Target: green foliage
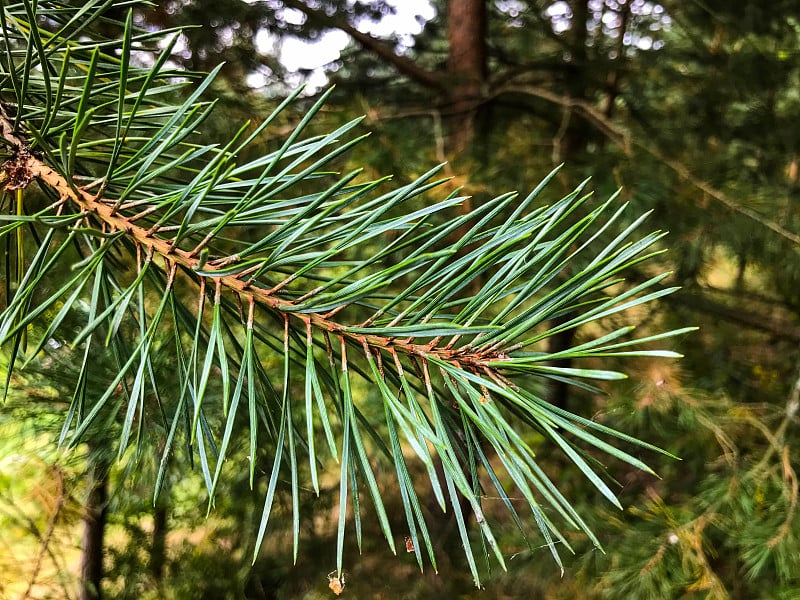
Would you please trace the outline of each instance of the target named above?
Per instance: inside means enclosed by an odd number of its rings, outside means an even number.
[[[665,273],[625,286],[626,273],[657,254],[662,233],[639,234],[644,217],[626,217],[626,204],[615,197],[598,203],[581,187],[548,205],[539,198],[555,171],[528,195],[502,194],[461,215],[454,210],[466,200],[457,190],[444,193],[439,167],[393,189],[386,178],[363,182],[358,171],[337,174],[338,159],[362,139],[353,120],[322,136],[305,134],[326,98],[317,100],[279,146],[252,159],[242,159],[296,97],[287,98],[256,126],[245,124],[229,140],[209,143],[199,135],[215,111],[215,102],[203,99],[220,69],[201,75],[175,70],[166,62],[177,36],[136,28],[130,11],[124,21],[106,17],[99,1],[71,9],[58,2],[4,4],[0,125],[4,138],[2,242],[7,248],[4,309],[0,315],[0,342],[9,358],[7,381],[63,344],[76,359],[60,442],[75,446],[98,429],[115,431],[115,456],[145,456],[149,443],[161,449],[154,487],[157,499],[176,455],[198,462],[211,509],[226,464],[233,471],[240,440],[249,485],[264,490],[264,502],[252,550],[255,561],[281,493],[289,498],[293,560],[298,557],[307,483],[317,496],[331,460],[337,462],[338,521],[335,570],[341,577],[348,524],[363,547],[362,503],[368,500],[392,552],[405,533],[418,565],[437,565],[427,495],[453,516],[473,582],[480,586],[479,558],[507,565],[483,498],[496,495],[526,541],[528,513],[559,566],[557,545],[572,546],[564,530],[577,531],[597,547],[600,540],[539,462],[537,452],[557,452],[605,501],[621,506],[598,457],[602,456],[650,473],[637,451],[655,446],[545,402],[536,389],[536,380],[561,381],[590,392],[600,391],[591,382],[624,378],[604,362],[634,356],[677,357],[676,352],[637,348],[690,330],[684,328],[632,338],[632,326],[618,325],[557,353],[547,353],[544,342],[561,331],[610,322],[621,312],[651,303],[675,290],[661,287]],[[400,498],[401,524],[391,515],[378,475],[391,473]],[[101,355],[114,375],[95,386],[95,368]],[[411,456],[427,476],[414,482]],[[558,359],[580,360],[587,366],[558,366]],[[522,512],[510,500],[511,492],[524,499]]]

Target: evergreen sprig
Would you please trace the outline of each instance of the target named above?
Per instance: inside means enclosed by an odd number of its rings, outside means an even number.
[[[155,493],[159,492],[172,453],[181,437],[189,454],[197,456],[212,501],[234,436],[246,430],[251,486],[255,481],[257,452],[266,435],[276,447],[255,552],[265,536],[277,488],[288,477],[291,488],[295,558],[298,549],[301,461],[306,462],[312,487],[319,494],[319,467],[330,453],[340,468],[337,571],[340,575],[349,504],[360,544],[360,495],[369,496],[389,546],[395,551],[395,538],[374,467],[375,452],[392,463],[416,560],[437,565],[426,517],[404,453],[413,452],[427,470],[430,489],[442,510],[453,510],[472,574],[479,585],[478,566],[459,501],[465,499],[490,553],[504,566],[504,558],[482,509],[483,485],[492,485],[524,535],[523,519],[509,500],[508,482],[522,495],[558,565],[557,542],[570,547],[558,524],[581,530],[599,545],[580,515],[536,461],[531,433],[553,442],[611,503],[620,504],[586,451],[595,449],[649,472],[645,463],[608,440],[658,450],[648,444],[547,403],[531,389],[531,375],[596,389],[584,381],[623,378],[613,370],[555,367],[552,360],[640,356],[675,357],[675,352],[633,348],[686,332],[689,328],[632,339],[626,326],[553,355],[542,351],[542,342],[563,330],[580,327],[658,299],[675,289],[659,287],[666,273],[633,287],[620,286],[626,270],[654,255],[663,233],[637,234],[644,216],[621,228],[625,206],[615,197],[596,205],[582,187],[550,206],[538,200],[552,173],[529,195],[504,194],[453,218],[462,199],[457,192],[429,201],[442,182],[436,167],[407,185],[391,188],[386,179],[362,182],[359,172],[335,175],[337,159],[362,140],[354,120],[323,136],[305,133],[328,94],[316,101],[279,148],[248,161],[240,161],[298,94],[288,98],[256,126],[246,124],[225,144],[207,143],[200,134],[216,106],[206,99],[217,71],[204,75],[175,71],[167,61],[178,34],[137,30],[130,12],[124,24],[102,16],[111,2],[90,1],[75,9],[59,2],[2,2],[4,40],[0,61],[1,122],[4,160],[0,177],[6,191],[0,233],[6,244],[6,305],[0,316],[0,342],[10,357],[6,388],[12,373],[60,339],[82,356],[61,442],[78,443],[100,415],[118,415],[120,456],[134,443],[139,453],[149,425],[146,404],[157,401],[166,431]],[[117,362],[117,375],[99,392],[87,383],[98,348]],[[176,379],[164,383],[152,365],[155,353],[171,353]],[[367,402],[382,402],[383,422],[373,423],[362,412]],[[101,33],[120,30],[119,40]],[[284,365],[276,376],[274,356]]]

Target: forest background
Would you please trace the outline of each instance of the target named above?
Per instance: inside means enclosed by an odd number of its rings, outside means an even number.
[[[800,392],[800,208],[800,19],[795,2],[594,0],[527,2],[520,0],[430,2],[415,33],[394,34],[376,26],[395,10],[390,2],[339,0],[195,0],[158,2],[134,15],[138,25],[156,28],[188,26],[172,60],[190,70],[206,70],[226,61],[214,91],[224,106],[205,135],[224,134],[244,120],[265,115],[300,82],[319,73],[288,70],[279,53],[286,39],[313,41],[334,30],[350,42],[323,70],[336,88],[315,126],[327,131],[364,113],[373,143],[355,151],[351,160],[373,177],[392,172],[401,184],[446,160],[453,188],[464,187],[475,205],[508,189],[526,191],[562,162],[555,186],[565,194],[587,177],[601,199],[617,190],[641,212],[652,209],[650,224],[670,232],[665,243],[671,250],[657,259],[682,289],[638,316],[641,322],[673,327],[698,324],[700,331],[678,342],[682,361],[638,361],[628,381],[607,386],[608,396],[595,397],[558,384],[548,389],[548,401],[647,440],[682,458],[647,455],[660,479],[612,463],[624,512],[603,505],[591,486],[557,457],[538,457],[599,535],[605,555],[576,539],[576,556],[566,556],[563,577],[545,549],[529,550],[507,530],[508,572],[494,571],[485,578],[486,591],[475,590],[445,520],[438,534],[456,549],[443,558],[439,574],[420,572],[410,556],[393,557],[380,542],[380,530],[366,531],[363,555],[352,551],[346,593],[358,598],[797,598],[800,585],[797,410]],[[333,567],[332,493],[314,500],[304,548],[295,566],[282,535],[271,534],[253,567],[249,553],[262,499],[242,481],[225,481],[214,511],[206,520],[198,474],[177,478],[159,505],[151,507],[146,475],[129,473],[131,462],[119,463],[107,476],[101,504],[108,507],[102,581],[109,597],[329,598],[327,574]],[[19,386],[0,411],[0,598],[79,596],[82,519],[98,500],[88,453],[57,454],[54,444],[63,414],[56,371]],[[580,331],[552,338],[551,352],[573,345]]]

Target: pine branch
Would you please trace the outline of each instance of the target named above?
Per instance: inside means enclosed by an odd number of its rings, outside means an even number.
[[[629,220],[617,198],[597,203],[580,188],[549,205],[539,199],[554,171],[528,195],[502,194],[453,219],[453,209],[465,200],[455,192],[434,203],[423,196],[440,185],[438,166],[405,186],[377,195],[385,180],[357,183],[358,172],[333,176],[330,164],[363,138],[347,139],[359,121],[348,123],[325,135],[301,137],[325,97],[312,106],[278,149],[243,163],[238,161],[294,98],[288,98],[255,129],[245,125],[225,144],[201,143],[197,134],[215,107],[201,99],[219,68],[190,88],[164,67],[175,37],[149,67],[134,67],[130,52],[152,34],[135,30],[130,13],[118,42],[71,45],[69,27],[103,17],[89,8],[71,13],[50,2],[14,6],[14,25],[31,21],[22,32],[7,28],[10,49],[2,68],[1,99],[12,98],[0,121],[8,158],[0,169],[0,182],[17,197],[13,211],[0,216],[0,238],[15,242],[16,270],[7,269],[7,281],[17,284],[0,316],[0,345],[9,352],[7,387],[21,357],[29,364],[64,330],[71,339],[60,352],[74,353],[63,376],[74,385],[60,441],[79,442],[101,416],[119,431],[118,457],[134,442],[141,453],[149,419],[145,406],[155,397],[166,432],[154,492],[158,494],[181,431],[186,456],[197,458],[212,503],[233,438],[246,422],[250,484],[254,487],[259,450],[268,437],[273,456],[255,552],[266,534],[278,488],[289,474],[295,556],[300,532],[300,454],[305,454],[312,487],[319,493],[317,436],[340,464],[337,573],[340,578],[349,503],[359,536],[362,498],[369,497],[389,547],[395,549],[393,532],[371,455],[376,452],[393,465],[409,532],[421,568],[423,547],[435,567],[434,547],[404,453],[411,448],[428,474],[430,489],[442,509],[452,504],[464,550],[476,584],[480,582],[467,524],[458,508],[463,498],[476,517],[475,524],[501,566],[505,561],[481,507],[480,470],[505,498],[500,467],[523,496],[557,564],[561,564],[555,544],[568,542],[551,519],[558,519],[600,545],[581,517],[539,466],[524,430],[549,439],[610,503],[620,504],[596,465],[585,459],[585,446],[651,473],[643,461],[605,440],[609,438],[658,452],[650,444],[552,406],[524,387],[533,375],[599,391],[583,381],[624,378],[616,370],[554,367],[552,360],[643,356],[678,357],[674,351],[634,349],[690,331],[691,327],[632,338],[633,327],[621,327],[552,355],[537,350],[549,336],[591,324],[665,296],[675,288],[659,289],[667,273],[625,288],[621,274],[657,253],[663,233],[637,234],[647,215]],[[35,24],[35,9],[64,22],[64,38],[52,38]],[[34,180],[51,202],[31,215],[24,201]],[[359,409],[366,400],[382,403],[385,420],[373,424]],[[99,355],[109,363],[109,376],[94,390],[90,374]],[[26,258],[25,226],[37,236],[34,253]],[[357,376],[371,384],[367,399],[353,383]],[[522,522],[510,503],[505,504],[520,527]],[[26,348],[28,332],[38,340]]]
[[[139,226],[114,209],[119,204],[116,200],[89,194],[84,188],[76,187],[34,155],[29,144],[16,134],[4,132],[5,139],[15,145],[15,153],[3,166],[0,176],[0,183],[9,191],[26,188],[32,181],[39,181],[53,189],[62,201],[72,201],[82,215],[94,217],[102,224],[101,229],[110,234],[121,232],[131,239],[148,256],[160,256],[163,260],[166,272],[173,272],[175,266],[183,267],[186,273],[196,273],[198,286],[203,279],[209,285],[221,286],[243,299],[247,305],[256,303],[277,313],[301,321],[303,330],[307,326],[347,340],[358,346],[366,346],[369,351],[395,351],[424,359],[432,359],[463,366],[478,371],[509,358],[502,351],[480,352],[465,348],[440,347],[437,343],[418,344],[411,342],[413,338],[397,339],[396,335],[384,336],[368,333],[368,328],[356,328],[343,325],[318,314],[307,315],[284,311],[287,306],[286,300],[276,296],[275,292],[283,288],[289,280],[284,280],[270,290],[255,286],[241,274],[233,275],[217,274],[230,264],[230,260],[221,260],[214,263],[205,262],[196,252],[176,248],[176,239],[165,239],[157,236],[158,231]],[[458,326],[437,328],[432,335],[438,341],[444,337],[478,333],[483,330]],[[11,133],[13,126],[4,114],[0,119],[0,130]]]

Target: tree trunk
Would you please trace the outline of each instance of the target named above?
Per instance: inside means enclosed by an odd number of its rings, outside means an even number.
[[[449,46],[448,67],[448,78],[450,82],[450,100],[448,109],[449,135],[449,151],[456,156],[468,148],[474,136],[475,118],[479,108],[487,78],[487,51],[486,47],[487,23],[485,0],[449,0],[447,8],[448,42]]]
[[[159,501],[154,508],[154,521],[149,564],[149,569],[156,583],[160,585],[163,575],[166,557],[166,537],[168,530],[168,514],[167,503],[163,501]]]
[[[100,600],[102,596],[102,590],[104,542],[104,536],[107,514],[108,484],[108,469],[96,464],[91,468],[89,476],[91,488],[84,509],[83,520],[84,524],[82,546],[80,600]]]
[[[572,57],[572,65],[566,72],[566,91],[573,100],[586,101],[588,82],[587,22],[589,17],[589,0],[573,0],[570,4],[573,13],[572,28],[570,38],[570,53]],[[590,128],[584,119],[573,116],[568,121],[558,149],[559,161],[570,162],[586,148],[591,132]],[[570,386],[562,381],[550,381],[547,401],[568,411]],[[549,337],[547,351],[554,354],[568,349],[573,345],[576,333],[573,328]],[[559,359],[552,362],[553,366],[568,368],[572,367],[573,359]],[[564,316],[550,321],[550,327],[557,327],[568,321],[569,317]]]
[[[561,381],[551,380],[548,383],[547,394],[547,401],[556,406],[565,410],[570,410],[569,403],[569,399],[570,385]],[[575,338],[575,329],[571,328],[555,334],[548,339],[548,344],[547,351],[554,354],[569,349],[574,344]],[[564,368],[568,368],[572,367],[572,359],[558,359],[552,361],[551,366]],[[553,319],[549,322],[551,327],[556,327],[562,325],[572,318],[571,315]]]
[[[619,95],[620,91],[622,72],[624,68],[625,60],[625,37],[630,19],[631,13],[631,7],[629,2],[622,6],[618,12],[620,19],[620,24],[618,28],[618,38],[615,52],[614,63],[615,67],[611,69],[607,78],[607,94],[603,111],[604,116],[610,120],[613,116],[616,100]],[[605,143],[607,139],[604,135],[601,139],[601,143]]]
[[[573,15],[569,39],[571,60],[565,71],[565,91],[572,100],[583,101],[587,99],[588,79],[587,23],[589,16],[588,0],[573,0],[570,4]],[[561,145],[559,149],[559,162],[571,162],[575,156],[584,150],[592,129],[582,117],[572,113],[561,141]]]

